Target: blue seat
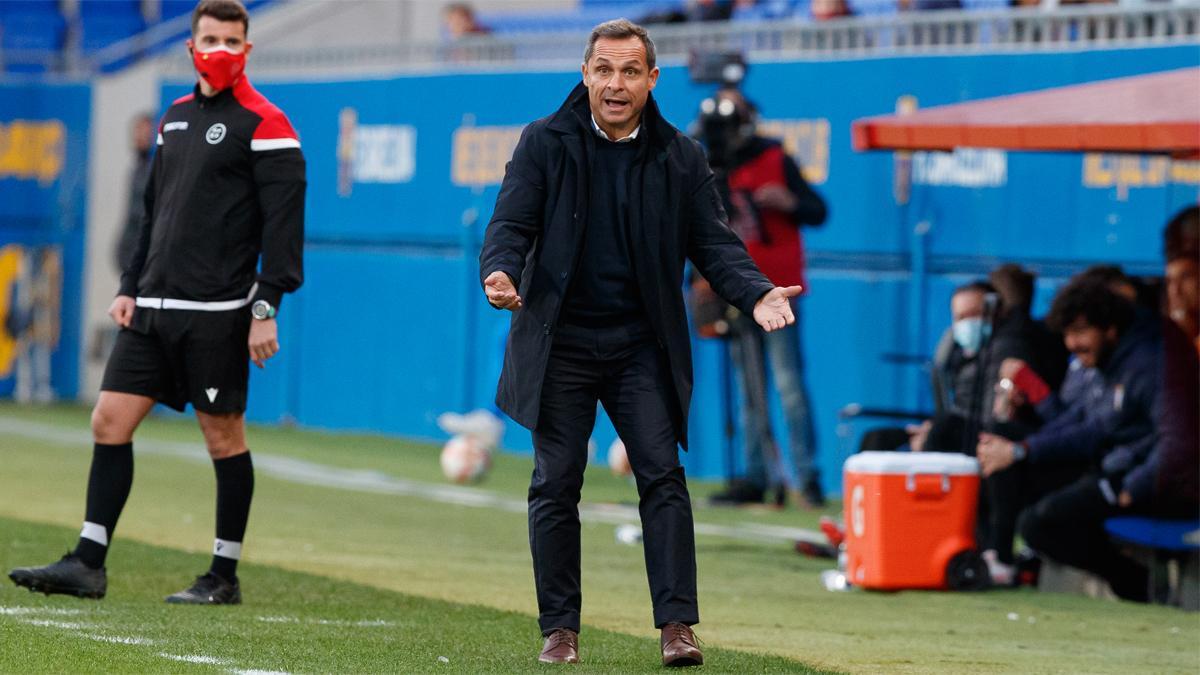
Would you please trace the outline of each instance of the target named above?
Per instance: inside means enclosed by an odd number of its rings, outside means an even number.
[[[56,51],[61,49],[65,37],[66,25],[64,18],[59,13],[9,14],[0,15],[0,25],[3,35],[0,44],[5,50]]]
[[[80,14],[85,20],[90,17],[104,16],[109,17],[119,17],[142,16],[141,0],[82,0],[79,4]]]
[[[1108,533],[1119,540],[1142,547],[1175,552],[1187,552],[1200,550],[1200,520],[1171,520],[1142,517],[1117,517],[1106,520],[1105,526]]]
[[[81,47],[86,53],[98,50],[143,31],[146,27],[145,22],[140,15],[108,15],[98,14],[89,16],[85,14],[82,18],[82,30]]]
[[[160,17],[165,21],[183,15],[190,14],[194,9],[197,3],[192,0],[161,0],[160,9]]]
[[[678,7],[680,2],[672,0],[668,2],[659,1],[643,2],[593,2],[574,9],[553,11],[497,11],[479,14],[479,22],[495,33],[564,32],[588,32],[597,24],[623,16],[636,21],[649,14]]]
[[[847,4],[854,16],[879,16],[896,14],[899,10],[897,0],[850,0]]]
[[[986,10],[1007,9],[1010,5],[1009,0],[962,0],[963,8],[969,10]]]
[[[57,0],[5,0],[0,2],[0,19],[12,15],[27,16],[61,16]]]

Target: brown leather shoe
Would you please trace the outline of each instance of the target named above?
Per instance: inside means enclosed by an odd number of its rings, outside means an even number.
[[[543,663],[578,663],[578,635],[575,631],[564,628],[557,628],[547,636],[542,650],[538,660]]]
[[[691,628],[681,623],[668,623],[662,628],[661,641],[663,666],[673,667],[696,666],[704,664],[702,653],[697,644],[697,640]]]

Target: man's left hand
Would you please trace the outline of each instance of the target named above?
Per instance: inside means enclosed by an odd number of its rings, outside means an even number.
[[[788,287],[776,287],[764,295],[756,304],[753,310],[753,319],[762,327],[764,331],[769,332],[780,329],[795,322],[795,318],[789,302],[790,298],[798,296],[803,290],[802,286],[797,285]]]
[[[277,324],[275,318],[263,320],[252,319],[249,334],[248,344],[250,357],[258,368],[263,368],[266,361],[277,354],[280,348],[277,338]]]
[[[1122,508],[1129,508],[1133,503],[1133,499],[1131,493],[1127,490],[1123,490],[1119,493],[1118,498],[1117,505]]]
[[[1014,443],[1008,439],[984,432],[979,435],[979,441],[976,452],[984,476],[989,476],[1010,467],[1015,462]]]

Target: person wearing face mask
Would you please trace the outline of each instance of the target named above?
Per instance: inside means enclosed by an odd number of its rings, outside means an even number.
[[[192,14],[192,36],[186,44],[199,78],[193,92],[174,101],[161,120],[137,237],[109,313],[121,328],[105,372],[92,419],[94,450],[87,492],[85,521],[75,550],[49,566],[13,569],[8,576],[16,583],[36,591],[102,599],[108,587],[104,562],[133,479],[133,433],[157,401],[181,411],[192,404],[217,476],[216,532],[210,569],[186,589],[166,598],[172,604],[237,604],[242,600],[236,571],[248,518],[255,476],[245,438],[244,420],[250,360],[260,367],[279,351],[275,318],[283,294],[297,290],[302,281],[305,167],[298,137],[285,115],[252,87],[243,70],[253,45],[247,41],[249,15],[238,0],[201,0]]]
[[[999,425],[1018,435],[1028,431],[1017,422],[995,419],[993,400],[1000,364],[1011,358],[1031,360],[1034,342],[1021,323],[1010,319],[1013,315],[1003,306],[993,286],[985,281],[979,280],[961,286],[953,292],[950,303],[952,322],[935,349],[933,381],[937,412],[934,418],[918,426],[909,427],[910,445],[914,450],[946,451],[973,454],[974,445],[970,438],[980,429],[995,430]]]

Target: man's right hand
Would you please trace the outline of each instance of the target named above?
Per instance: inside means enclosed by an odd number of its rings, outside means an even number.
[[[516,310],[522,307],[522,300],[507,273],[500,271],[495,271],[488,275],[484,282],[485,291],[489,302],[492,306],[501,309]]]
[[[1008,357],[1002,361],[999,371],[999,377],[1002,379],[1015,379],[1019,371],[1028,365],[1023,359]]]
[[[109,315],[117,325],[126,328],[130,327],[136,304],[135,299],[129,296],[119,295],[113,301],[108,310]]]
[[[913,452],[922,452],[927,441],[929,433],[932,428],[932,420],[925,420],[919,425],[906,425],[905,430],[909,437],[909,441],[910,447]]]

